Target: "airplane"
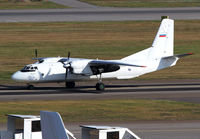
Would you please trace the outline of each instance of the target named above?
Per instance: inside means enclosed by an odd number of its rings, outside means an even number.
[[[66,88],[74,88],[76,82],[95,79],[98,80],[96,85],[96,89],[101,91],[105,89],[105,86],[102,79],[112,79],[110,78],[119,79],[128,79],[133,78],[152,72],[156,71],[176,65],[177,61],[181,58],[185,56],[192,55],[192,53],[188,53],[184,54],[174,55],[174,20],[170,19],[163,19],[153,42],[151,47],[128,56],[121,59],[115,60],[104,60],[94,59],[72,58],[70,56],[70,52],[68,53],[68,57],[55,57],[37,58],[37,49],[35,52],[36,58],[33,59],[38,60],[33,64],[26,65],[23,69],[14,73],[11,78],[16,81],[25,82],[28,84],[27,89],[34,89],[34,87],[31,83],[61,82],[65,82]]]

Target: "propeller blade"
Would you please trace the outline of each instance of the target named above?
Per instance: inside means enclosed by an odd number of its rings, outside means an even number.
[[[38,54],[37,49],[35,49],[35,56],[37,59]]]
[[[68,52],[68,62],[70,58],[70,52]]]
[[[66,67],[65,79],[67,82],[68,76],[69,71],[70,73],[71,63],[69,62],[70,58],[70,52],[68,52],[68,56],[67,63],[64,64],[63,62],[63,65],[65,69]]]
[[[68,77],[69,68],[66,68],[65,79],[66,82]]]

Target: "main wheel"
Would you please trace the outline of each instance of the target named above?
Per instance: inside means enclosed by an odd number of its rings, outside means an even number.
[[[32,85],[28,85],[27,88],[29,90],[33,90],[34,88],[34,86]]]
[[[67,82],[65,83],[66,87],[67,88],[74,88],[75,86],[75,82]]]
[[[105,90],[105,85],[102,83],[97,83],[96,86],[96,90],[101,91]]]

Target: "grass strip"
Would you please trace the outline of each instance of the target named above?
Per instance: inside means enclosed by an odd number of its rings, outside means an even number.
[[[0,123],[4,123],[6,120],[6,114],[30,114],[39,115],[39,110],[55,111],[59,112],[62,116],[65,122],[127,122],[140,121],[163,120],[200,120],[200,104],[195,104],[191,103],[170,101],[162,100],[86,100],[68,101],[61,100],[57,101],[22,101],[19,103],[18,101],[10,102],[4,103],[6,102],[0,102]]]
[[[154,8],[165,7],[199,7],[200,5],[200,1],[198,0],[155,0],[157,1],[153,0],[81,0],[81,1],[89,3],[94,5],[110,7],[142,7],[147,7],[151,8],[156,7]]]
[[[25,2],[19,1],[15,1],[1,0],[0,3],[0,8],[1,10],[6,9],[52,9],[65,8],[69,8],[69,7],[61,5],[48,1],[23,1]]]

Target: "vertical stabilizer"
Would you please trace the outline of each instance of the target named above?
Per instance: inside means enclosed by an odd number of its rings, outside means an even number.
[[[149,55],[151,57],[161,57],[172,56],[174,53],[174,20],[170,19],[163,19],[160,26],[155,38],[153,42],[151,51]]]
[[[171,56],[174,54],[174,20],[170,19],[163,19],[157,33],[152,45],[153,46],[146,49],[131,55],[124,58],[122,60],[128,61],[132,61],[143,60],[148,60],[156,58],[160,58],[164,57]]]
[[[65,127],[62,120],[61,116],[56,112],[52,112],[42,111],[40,112],[41,120],[42,137],[44,139],[69,139],[69,138],[65,130]]]

